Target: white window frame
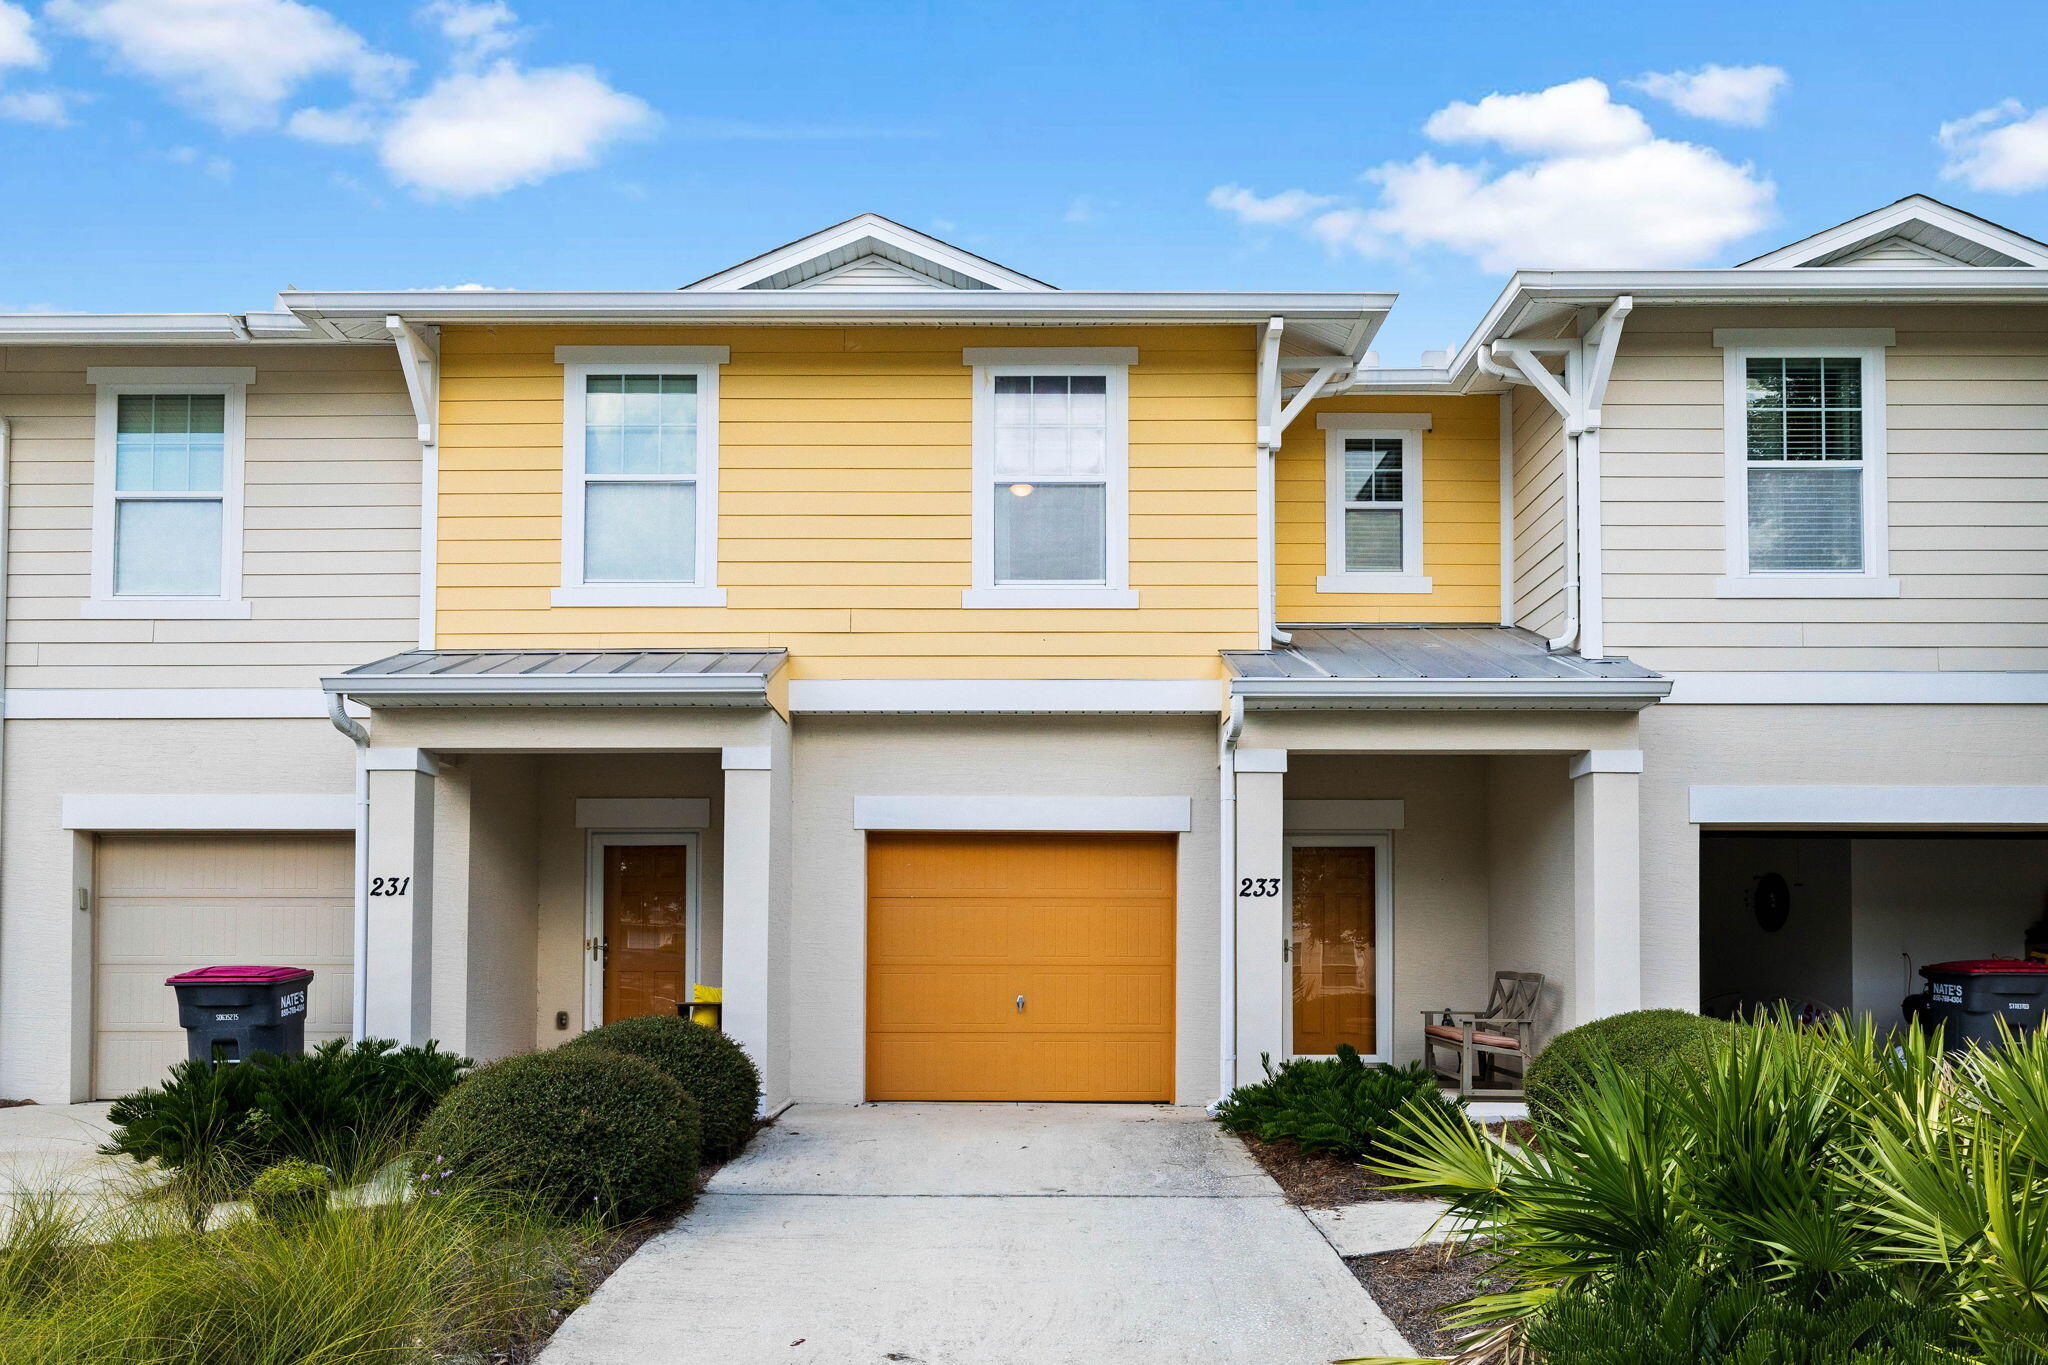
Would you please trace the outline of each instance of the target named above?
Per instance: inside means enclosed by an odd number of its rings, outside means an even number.
[[[1328,833],[1290,832],[1285,837],[1283,883],[1288,901],[1284,931],[1286,976],[1282,993],[1282,1033],[1285,1057],[1335,1055],[1294,1053],[1294,974],[1296,966],[1292,950],[1294,850],[1303,847],[1369,847],[1374,849],[1375,989],[1375,1052],[1359,1056],[1368,1064],[1393,1062],[1395,893],[1393,833],[1385,832]]]
[[[729,361],[728,347],[562,347],[554,353],[564,372],[563,432],[562,583],[550,594],[553,606],[725,606],[728,595],[718,584],[718,368]],[[587,378],[596,374],[692,376],[697,381],[696,560],[691,583],[586,582],[584,547],[585,487],[585,419]]]
[[[1893,329],[1794,329],[1720,329],[1713,335],[1724,356],[1725,458],[1723,478],[1726,555],[1725,574],[1716,584],[1716,596],[1724,598],[1881,598],[1899,596],[1899,580],[1889,575],[1885,350],[1896,341]],[[1818,572],[1755,571],[1750,568],[1748,535],[1747,362],[1759,358],[1852,358],[1860,360],[1863,409],[1861,504],[1863,531],[1863,568],[1854,571]],[[1839,467],[1843,461],[1801,461],[1816,468]]]
[[[247,619],[253,614],[242,594],[242,560],[244,536],[244,449],[246,429],[246,388],[256,382],[257,370],[245,367],[89,367],[86,381],[96,389],[90,597],[80,605],[81,617],[129,619]],[[116,595],[115,590],[115,523],[118,402],[125,395],[216,395],[224,397],[222,488],[221,591],[212,595]]]
[[[973,398],[972,405],[972,586],[963,592],[962,607],[977,609],[1129,609],[1139,607],[1139,594],[1129,587],[1129,476],[1128,371],[1138,358],[1135,348],[1024,347],[1016,348],[965,348],[962,361],[972,367]],[[1107,424],[1105,451],[1105,581],[1100,584],[997,584],[994,574],[995,481],[993,387],[997,376],[1100,376],[1106,380]]]
[[[1325,468],[1325,521],[1326,571],[1316,582],[1317,593],[1365,593],[1416,594],[1433,592],[1433,579],[1424,575],[1423,501],[1423,434],[1430,426],[1428,415],[1372,414],[1325,414],[1317,420],[1326,435]],[[1344,553],[1345,469],[1345,441],[1354,438],[1399,439],[1402,443],[1402,501],[1369,505],[1399,509],[1402,514],[1402,570],[1398,573],[1358,573],[1347,570]]]

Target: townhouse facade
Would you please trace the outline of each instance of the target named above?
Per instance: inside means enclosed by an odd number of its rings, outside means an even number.
[[[557,1044],[602,1021],[719,994],[723,1025],[762,1062],[769,1100],[1122,1100],[1203,1104],[1286,1055],[1420,1056],[1424,1015],[1482,1002],[1495,971],[1543,973],[1538,1034],[1643,1004],[1732,1011],[1777,1000],[1892,1017],[1916,962],[2017,952],[2048,888],[2048,245],[1918,196],[1728,269],[1517,273],[1463,346],[1420,367],[1380,367],[1369,350],[1391,294],[1066,291],[868,214],[680,288],[617,292],[286,292],[268,313],[0,319],[6,657],[0,743],[0,1096],[73,1101],[150,1084],[183,1050],[164,976],[201,962],[286,961],[315,969],[309,1036],[429,1037],[481,1059]]]

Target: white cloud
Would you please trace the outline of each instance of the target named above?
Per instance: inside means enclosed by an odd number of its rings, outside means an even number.
[[[377,135],[377,112],[362,104],[339,109],[303,108],[294,112],[287,121],[286,130],[292,135],[309,141],[332,145],[351,145],[374,141]]]
[[[1216,186],[1206,195],[1209,206],[1231,213],[1245,224],[1270,225],[1294,222],[1317,210],[1336,202],[1334,197],[1314,194],[1298,189],[1286,190],[1264,198],[1246,187],[1230,184]]]
[[[0,68],[17,67],[38,67],[44,64],[45,56],[33,33],[33,19],[26,9],[5,0],[0,0]]]
[[[1710,64],[1695,71],[1648,73],[1625,84],[1694,117],[1740,126],[1761,127],[1768,121],[1776,95],[1790,82],[1784,69],[1770,65],[1728,66]]]
[[[178,164],[192,166],[213,179],[224,182],[232,177],[233,165],[226,157],[204,152],[192,146],[181,146],[173,148],[168,154],[169,159]]]
[[[459,60],[473,65],[508,51],[520,40],[515,13],[501,0],[433,0],[419,11],[420,17],[436,26],[444,38],[455,47]]]
[[[1488,95],[1476,103],[1455,102],[1433,114],[1422,129],[1434,141],[1454,143],[1493,142],[1508,152],[1524,154],[1585,153],[1619,150],[1651,140],[1650,127],[1636,109],[1614,103],[1604,82],[1590,77],[1527,93]]]
[[[618,91],[587,67],[524,69],[507,60],[481,71],[453,73],[402,106],[379,146],[382,162],[395,180],[428,194],[459,198],[493,194],[592,164],[606,145],[649,129],[658,121],[653,109],[637,97]]]
[[[1348,204],[1298,188],[1262,198],[1236,186],[1220,186],[1209,195],[1211,205],[1249,222],[1293,225],[1331,249],[1381,256],[1438,248],[1470,257],[1488,269],[1673,266],[1701,263],[1768,222],[1776,188],[1750,166],[1733,163],[1710,148],[1657,137],[1636,110],[1613,103],[1604,84],[1586,79],[1524,95],[1493,95],[1474,104],[1456,103],[1431,116],[1423,131],[1438,142],[1490,141],[1526,154],[1507,169],[1421,157],[1380,166],[1363,177],[1374,189],[1373,202]]]
[[[0,91],[0,119],[61,128],[69,124],[69,99],[63,94],[53,90],[11,92]]]
[[[389,92],[410,64],[372,49],[362,37],[326,11],[294,0],[50,0],[45,15],[102,48],[120,65],[164,86],[173,96],[227,129],[239,131],[276,124],[283,104],[303,85],[318,78],[340,77],[363,95]]]
[[[2000,193],[2021,193],[2048,188],[2048,105],[2029,112],[2018,100],[2010,99],[1939,127],[1937,140],[1948,156],[1941,172],[1944,179],[1959,180],[1976,190]]]

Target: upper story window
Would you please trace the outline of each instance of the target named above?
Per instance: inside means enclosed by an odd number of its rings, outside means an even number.
[[[723,605],[725,595],[716,585],[716,376],[726,348],[561,348],[556,352],[565,369],[563,583],[552,599],[563,605]]]
[[[92,595],[82,608],[85,615],[132,617],[242,617],[250,614],[241,597],[242,452],[246,387],[255,377],[252,369],[94,367],[87,374],[97,393]]]
[[[963,601],[971,607],[1131,607],[1138,603],[1128,586],[1127,505],[1128,482],[1127,372],[1136,355],[1121,348],[968,349],[966,360],[975,366],[974,413],[974,584]]]
[[[1730,468],[1728,474],[1730,575],[1720,585],[1723,596],[1867,596],[1896,594],[1896,582],[1884,577],[1883,346],[1826,344],[1826,333],[1765,334],[1728,350]]]
[[[1317,581],[1318,592],[1415,593],[1431,591],[1433,581],[1423,576],[1422,493],[1422,432],[1430,424],[1427,415],[1335,413],[1318,418],[1326,434],[1326,571]]]

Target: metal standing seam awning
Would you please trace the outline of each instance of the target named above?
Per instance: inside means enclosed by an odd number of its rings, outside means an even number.
[[[322,689],[372,707],[529,706],[606,707],[783,707],[779,675],[789,657],[783,648],[748,649],[544,650],[415,650],[383,658],[322,679]]]
[[[1622,658],[1587,659],[1572,651],[1551,652],[1536,632],[1504,625],[1376,623],[1328,626],[1286,626],[1292,642],[1271,650],[1223,650],[1232,696],[1243,699],[1248,709],[1381,709],[1418,710],[1491,709],[1641,710],[1670,693],[1671,680]]]

